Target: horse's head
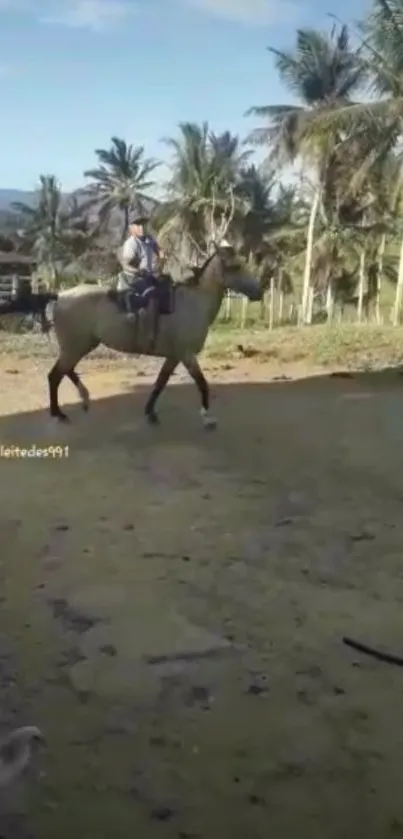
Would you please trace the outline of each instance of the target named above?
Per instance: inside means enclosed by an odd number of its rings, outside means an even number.
[[[252,302],[260,301],[262,298],[262,292],[259,280],[248,273],[243,263],[236,254],[235,250],[226,240],[222,240],[219,245],[216,245],[214,254],[211,258],[211,269],[217,269],[217,275],[225,291],[230,290],[238,294],[244,295]]]

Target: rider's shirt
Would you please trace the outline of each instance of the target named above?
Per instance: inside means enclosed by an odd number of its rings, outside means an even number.
[[[137,276],[139,272],[153,273],[156,267],[156,259],[159,253],[159,246],[155,239],[150,235],[145,235],[141,237],[131,236],[127,238],[122,248],[121,257],[122,264],[125,274],[133,277]]]

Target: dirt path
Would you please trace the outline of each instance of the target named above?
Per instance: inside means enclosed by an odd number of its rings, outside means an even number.
[[[403,832],[401,699],[403,671],[356,656],[340,643],[345,633],[403,652],[401,608],[402,597],[403,394],[401,380],[391,375],[269,383],[273,368],[246,360],[234,368],[212,370],[219,430],[211,436],[201,431],[193,387],[171,387],[161,402],[161,428],[149,430],[142,420],[146,381],[133,364],[92,363],[82,366],[95,403],[88,417],[75,404],[68,408],[73,425],[54,429],[43,410],[47,398],[34,363],[10,358],[1,361],[0,445],[69,446],[68,458],[0,459],[2,631],[8,639],[17,667],[18,716],[43,728],[49,741],[41,778],[30,788],[26,808],[34,839],[69,839],[76,834],[91,839],[172,839],[345,839],[393,837]],[[63,401],[76,398],[70,385],[64,386]],[[3,723],[13,716],[9,701]]]

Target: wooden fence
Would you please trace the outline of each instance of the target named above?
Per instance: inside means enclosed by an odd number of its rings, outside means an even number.
[[[28,277],[17,277],[13,274],[14,275],[0,275],[0,300],[9,299],[17,289],[17,283],[21,290],[24,286],[30,288],[31,286],[31,279]]]

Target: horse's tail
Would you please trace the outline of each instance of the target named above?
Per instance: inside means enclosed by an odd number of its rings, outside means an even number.
[[[40,320],[42,332],[48,333],[51,327],[51,325],[46,316],[46,309],[49,303],[54,302],[58,299],[58,294],[51,292],[39,292],[15,298],[4,300],[0,300],[0,316],[10,314],[32,315]]]

